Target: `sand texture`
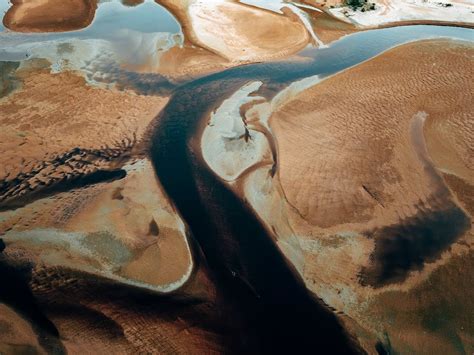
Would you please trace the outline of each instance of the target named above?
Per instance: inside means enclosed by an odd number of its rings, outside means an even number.
[[[11,0],[12,6],[4,16],[3,21],[5,27],[18,32],[48,32],[71,31],[81,29],[87,27],[93,20],[97,6],[97,0],[69,0],[65,1],[61,0]]]
[[[271,122],[278,148],[280,182],[288,202],[290,221],[305,255],[304,276],[308,285],[329,304],[353,317],[366,327],[379,332],[391,311],[391,304],[375,311],[371,306],[384,302],[386,293],[380,290],[410,290],[426,289],[432,297],[442,297],[453,308],[463,304],[464,295],[460,291],[448,301],[441,295],[436,296],[422,284],[413,289],[411,285],[424,281],[436,267],[450,268],[455,259],[471,258],[473,237],[471,226],[472,197],[457,197],[472,194],[474,172],[472,164],[472,143],[474,139],[470,106],[472,99],[472,79],[469,74],[473,49],[471,45],[444,41],[434,42],[427,41],[402,46],[326,80],[299,95],[272,116]],[[435,353],[439,345],[448,351],[454,351],[454,338],[442,338],[434,342],[428,341],[444,330],[423,328],[421,312],[406,319],[403,314],[386,330],[395,349],[432,349]],[[460,327],[456,332],[466,350],[473,348],[468,334],[473,330]],[[468,283],[466,273],[457,275],[457,289]],[[415,337],[421,329],[431,335],[425,339]],[[453,318],[450,327],[464,320]],[[465,293],[472,294],[472,289],[463,289]],[[402,336],[398,327],[405,328]]]

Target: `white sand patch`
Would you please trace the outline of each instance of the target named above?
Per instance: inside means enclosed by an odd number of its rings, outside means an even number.
[[[241,116],[240,111],[241,106],[250,102],[263,99],[264,98],[249,95],[259,89],[262,83],[257,81],[247,84],[234,93],[230,98],[226,99],[218,109],[212,114],[209,122],[201,138],[201,145],[204,159],[211,169],[224,180],[231,181],[235,179],[245,170],[269,156],[269,146],[264,134],[253,130],[251,125],[246,126]]]
[[[196,0],[189,5],[188,12],[195,35],[200,42],[212,48],[212,49],[230,60],[236,55],[229,52],[228,42],[239,42],[239,36],[236,32],[232,21],[228,18],[220,11],[216,8],[220,4],[224,4],[227,2],[223,0]],[[226,28],[225,36],[220,32],[222,28]]]
[[[354,23],[361,26],[375,26],[394,22],[427,20],[436,21],[459,22],[474,23],[474,0],[390,0],[373,0],[376,6],[375,10],[372,10],[363,12],[359,10],[354,11],[347,7],[334,8],[329,10],[333,15],[344,21]]]

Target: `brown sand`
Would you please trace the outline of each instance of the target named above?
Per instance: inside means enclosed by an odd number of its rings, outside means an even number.
[[[114,279],[121,277],[133,283],[140,283],[152,287],[166,287],[170,284],[184,282],[192,267],[192,258],[185,234],[173,209],[159,188],[150,162],[145,158],[130,166],[127,176],[120,180],[104,183],[56,194],[51,198],[38,200],[14,211],[1,212],[0,233],[8,244],[8,249],[26,249],[34,256],[33,260],[55,266],[59,266],[92,273]]]
[[[342,224],[402,218],[414,211],[412,206],[419,201],[426,201],[430,193],[426,179],[420,171],[420,163],[410,144],[409,125],[411,118],[421,110],[428,114],[427,130],[439,120],[450,126],[452,130],[438,134],[446,134],[445,143],[460,156],[458,164],[468,171],[473,171],[466,163],[470,158],[468,145],[472,143],[472,131],[469,127],[469,88],[470,78],[463,70],[471,65],[469,58],[465,53],[472,47],[444,42],[440,44],[428,43],[408,45],[399,50],[395,50],[328,80],[304,92],[274,116],[272,122],[279,148],[281,182],[290,202],[305,218],[310,224],[325,227]],[[434,144],[430,134],[427,139],[430,153]],[[418,55],[417,61],[412,61],[412,50]],[[457,132],[466,139],[459,139]],[[439,50],[443,46],[447,46],[447,50]]]
[[[318,37],[323,43],[327,44],[336,40],[346,35],[356,32],[357,30],[355,26],[342,21],[333,17],[325,12],[322,13],[309,10],[307,12],[311,17],[314,31]]]
[[[187,286],[186,290],[181,290],[176,298],[158,296],[118,284],[108,283],[102,279],[85,275],[68,270],[50,267],[34,263],[34,258],[26,251],[11,249],[7,246],[6,255],[32,269],[29,285],[41,312],[53,323],[59,334],[60,341],[68,353],[112,353],[116,354],[145,353],[196,354],[205,352],[222,353],[225,339],[225,328],[214,312],[217,306],[214,286],[203,271],[198,271],[193,282]],[[0,350],[23,350],[10,344],[32,344],[40,353],[44,353],[40,347],[36,346],[35,335],[31,330],[31,325],[14,314],[4,313],[4,306],[0,305],[0,320],[8,320],[8,327],[14,333],[7,340],[2,336],[10,333],[0,333]]]
[[[402,225],[406,221],[423,221],[431,212],[440,210],[446,216],[445,207],[457,205],[472,219],[474,175],[472,160],[472,143],[474,139],[471,108],[473,87],[470,72],[474,50],[472,45],[446,41],[427,41],[409,44],[393,49],[378,57],[326,80],[299,95],[273,116],[271,122],[278,144],[280,180],[290,207],[290,220],[306,256],[304,276],[308,286],[332,306],[356,320],[363,331],[374,332],[374,340],[366,342],[372,346],[377,338],[383,340],[386,331],[397,352],[423,351],[436,353],[440,348],[449,353],[461,346],[472,350],[472,332],[465,328],[464,321],[451,315],[461,307],[469,307],[461,313],[473,313],[472,307],[462,301],[472,290],[466,290],[468,271],[449,271],[456,274],[456,281],[444,276],[437,292],[428,286],[417,286],[438,268],[452,268],[453,258],[470,260],[474,241],[472,228],[442,253],[399,281],[379,290],[361,285],[361,271],[372,262],[369,258],[379,235],[375,234],[370,238],[363,236],[369,231],[386,226]],[[445,173],[441,187],[415,149],[410,133],[413,120],[421,111],[427,114],[424,130],[427,151],[436,169]],[[412,302],[414,298],[431,298],[429,309],[424,309],[426,303]],[[457,297],[442,297],[443,289],[451,289]],[[397,292],[390,303],[385,293]],[[401,298],[399,289],[410,294]],[[439,316],[445,323],[438,327]],[[404,312],[399,311],[409,306],[414,307]],[[434,305],[443,305],[439,311]]]
[[[206,49],[188,45],[181,47],[174,46],[161,55],[160,61],[159,72],[168,77],[175,79],[185,79],[190,77],[194,77],[207,74],[221,70],[223,70],[231,66],[228,61]]]
[[[76,173],[90,173],[100,168],[112,168],[120,159],[121,155],[130,153],[142,138],[147,126],[167,102],[166,98],[154,96],[140,96],[128,91],[124,92],[94,88],[87,85],[83,78],[70,72],[52,74],[46,69],[27,69],[16,72],[17,77],[23,82],[22,87],[7,97],[0,100],[0,148],[3,153],[0,171],[0,182],[11,183],[18,178],[33,189],[54,179],[64,178]],[[53,162],[66,155],[70,155],[70,164]],[[0,199],[6,200],[10,195],[2,191]],[[18,190],[12,197],[20,195]],[[96,152],[92,154],[86,154],[92,150]]]
[[[303,0],[302,2],[315,7],[321,8],[335,6],[339,6],[344,3],[344,0]]]
[[[223,1],[209,4],[203,3],[196,5],[194,1],[173,1],[163,0],[158,2],[164,5],[177,17],[181,24],[187,40],[196,45],[205,48],[218,55],[230,61],[256,61],[287,56],[296,52],[304,47],[309,41],[309,35],[303,25],[295,19],[264,10],[229,1]]]
[[[168,100],[162,97],[137,95],[127,91],[122,92],[91,87],[87,85],[82,77],[70,72],[52,74],[46,69],[19,69],[15,75],[22,83],[22,87],[0,100],[0,122],[2,129],[0,136],[2,155],[0,178],[0,206],[4,209],[26,206],[15,211],[1,213],[0,234],[24,247],[39,250],[38,259],[48,262],[82,270],[90,266],[94,272],[100,273],[109,267],[113,268],[113,274],[134,281],[157,285],[165,285],[179,281],[189,271],[192,261],[184,232],[174,211],[159,187],[150,162],[143,158],[126,170],[121,170],[124,164],[143,155],[144,132]],[[45,229],[60,235],[55,242],[62,243],[68,240],[68,233],[87,235],[85,248],[90,248],[98,257],[90,261],[90,256],[69,250],[65,254],[56,252],[59,244],[50,248],[51,241],[34,246],[23,241],[23,232],[44,234]],[[74,189],[70,182],[77,178],[79,184],[97,172],[120,171],[122,179],[85,188]],[[111,245],[104,249],[102,243]]]
[[[7,12],[3,19],[3,24],[8,28],[14,31],[21,32],[57,32],[77,30],[88,26],[93,20],[97,6],[97,0],[70,0],[66,1],[62,0],[11,0],[12,6]]]
[[[93,262],[86,255],[75,255],[72,249],[69,255],[57,254],[54,246],[48,257],[50,262],[81,269],[89,263],[100,272],[110,264],[123,269],[115,275],[152,285],[164,285],[179,281],[188,271],[192,262],[185,236],[172,208],[159,188],[150,163],[143,159],[128,169],[125,178],[96,186],[69,191],[69,182],[78,177],[79,182],[98,171],[115,171],[122,168],[126,161],[143,153],[142,141],[147,127],[166,103],[166,98],[154,96],[140,96],[128,91],[122,92],[91,87],[86,84],[83,78],[70,72],[52,74],[46,69],[19,69],[15,75],[22,81],[22,87],[0,101],[0,123],[2,127],[0,146],[3,151],[0,178],[0,202],[3,207],[27,205],[13,213],[5,212],[0,227],[0,233],[22,244],[22,232],[40,233],[45,229],[55,229],[59,233],[87,234],[88,245],[99,257]],[[55,196],[64,184],[68,187],[54,199],[41,199],[44,195],[38,195],[38,191],[49,191],[49,196]],[[117,251],[112,254],[99,243],[104,238],[117,247]],[[48,241],[40,253],[47,255]]]
[[[30,324],[12,309],[4,304],[0,303],[0,351],[2,354],[31,353],[46,354],[40,346],[35,333]]]
[[[143,0],[121,0],[121,2],[123,5],[131,7],[139,5],[143,3],[145,1]]]

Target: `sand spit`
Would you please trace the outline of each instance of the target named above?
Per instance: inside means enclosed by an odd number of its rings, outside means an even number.
[[[18,32],[60,32],[77,30],[87,27],[93,20],[97,6],[97,0],[70,0],[66,1],[60,0],[11,0],[12,7],[8,10],[3,19],[3,24],[11,30]]]
[[[355,25],[342,21],[331,15],[326,12],[319,12],[308,10],[305,11],[310,18],[314,32],[321,41],[327,45],[328,44],[344,36],[355,32],[358,30]]]
[[[203,158],[212,171],[229,184],[232,189],[255,209],[266,224],[268,229],[273,231],[278,237],[277,244],[292,261],[296,268],[302,273],[304,264],[301,249],[286,216],[286,205],[283,191],[278,183],[274,184],[274,177],[277,167],[275,142],[268,121],[272,112],[276,110],[296,95],[320,80],[318,76],[313,76],[294,83],[277,95],[269,102],[263,97],[256,94],[263,82],[251,82],[243,86],[227,99],[211,114],[207,125],[204,129],[201,138],[201,147]],[[265,206],[272,206],[268,211]]]
[[[7,252],[14,250],[27,250],[33,260],[51,267],[63,267],[95,274],[123,283],[160,292],[175,291],[187,281],[193,270],[191,252],[187,242],[185,227],[166,200],[157,183],[150,163],[146,158],[123,167],[127,174],[123,179],[57,194],[53,198],[41,199],[22,208],[1,213],[0,233],[7,246]]]
[[[207,1],[196,0],[192,1],[165,1],[158,1],[171,10],[180,21],[187,40],[198,46],[206,49],[231,62],[251,62],[282,57],[295,53],[306,45],[310,39],[309,35],[304,26],[297,20],[286,16],[230,1],[221,0]]]
[[[469,146],[474,138],[469,127],[470,81],[467,71],[472,64],[472,45],[445,41],[428,41],[404,45],[326,80],[304,92],[278,110],[269,120],[278,144],[279,174],[281,185],[288,202],[287,215],[305,256],[304,275],[307,285],[330,305],[347,314],[358,322],[359,334],[368,341],[372,337],[363,332],[374,332],[381,340],[385,331],[393,349],[435,349],[439,346],[454,351],[454,340],[445,338],[439,330],[424,327],[420,309],[408,321],[402,315],[392,324],[388,320],[391,309],[372,308],[390,292],[411,292],[413,286],[424,282],[437,267],[449,267],[451,258],[465,258],[472,254],[473,233],[469,221],[472,217],[457,197],[456,189],[436,178],[415,150],[411,135],[411,122],[423,112],[427,115],[425,132],[428,151],[437,167],[446,166],[447,157],[454,156],[451,173],[468,185],[473,185]],[[364,267],[378,259],[370,256],[378,239],[394,232],[390,252],[383,259],[399,269],[377,274],[391,280],[385,288],[364,287]],[[438,232],[452,223],[465,226],[445,245],[431,244],[428,252],[425,246],[405,237],[425,239],[424,228],[435,228]],[[419,333],[420,327],[435,340],[432,344],[408,335]],[[456,331],[465,349],[469,348],[469,330]],[[417,256],[416,263],[400,266],[400,261],[392,260],[399,252],[401,259],[410,261],[413,251]],[[402,239],[409,243],[409,249],[394,247]],[[459,307],[461,299],[457,297],[449,301],[450,307]],[[436,256],[423,258],[425,251]],[[450,130],[441,130],[444,125]]]

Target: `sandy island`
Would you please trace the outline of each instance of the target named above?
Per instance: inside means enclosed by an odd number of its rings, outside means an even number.
[[[159,3],[167,7],[178,19],[181,23],[186,40],[215,54],[227,61],[238,63],[272,59],[290,55],[298,51],[308,44],[310,37],[303,24],[297,19],[243,4],[223,0],[215,1],[176,1],[160,0]]]
[[[60,0],[11,0],[12,6],[7,12],[3,19],[3,24],[8,28],[14,31],[21,32],[48,32],[71,31],[81,29],[87,27],[93,20],[97,6],[97,0],[70,0],[66,1]]]

